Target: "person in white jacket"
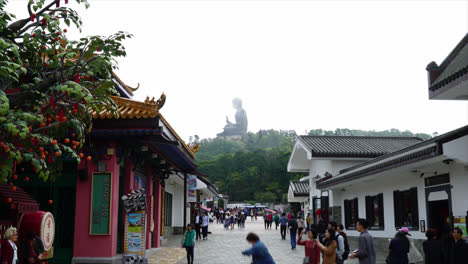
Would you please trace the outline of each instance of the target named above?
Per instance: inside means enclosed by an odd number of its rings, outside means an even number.
[[[404,232],[405,232],[410,244],[409,252],[408,253],[408,259],[410,264],[424,261],[424,259],[422,255],[418,250],[415,245],[414,241],[412,237],[409,233],[409,229],[405,227],[402,228],[398,230]]]

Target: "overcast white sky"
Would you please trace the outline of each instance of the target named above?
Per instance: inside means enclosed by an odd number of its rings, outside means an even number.
[[[255,132],[261,129],[278,129],[295,130],[300,134],[315,128],[329,129],[342,128],[377,130],[395,128],[427,133],[437,132],[442,133],[468,124],[468,101],[428,101],[428,91],[426,65],[433,60],[439,63],[444,59],[468,31],[468,1],[271,1],[263,0],[241,1],[162,1],[90,0],[90,9],[79,8],[84,24],[83,35],[109,35],[122,29],[136,36],[125,43],[129,55],[120,61],[119,77],[130,86],[141,84],[133,99],[143,100],[148,96],[159,97],[162,92],[166,93],[167,101],[161,112],[184,139],[196,134],[202,137],[214,137],[224,128],[226,115],[233,119],[234,111],[230,101],[235,97],[242,98],[249,121],[249,131]],[[26,0],[11,0],[7,8],[11,12],[26,15]],[[70,7],[77,7],[76,1],[70,1]]]

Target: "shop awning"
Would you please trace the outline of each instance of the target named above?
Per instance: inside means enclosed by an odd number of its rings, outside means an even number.
[[[12,200],[11,205],[11,209],[17,210],[19,214],[20,213],[33,213],[39,210],[39,204],[27,193],[22,189],[18,186],[14,192],[11,186],[6,184],[0,184],[0,203],[8,203],[8,199],[11,198]]]

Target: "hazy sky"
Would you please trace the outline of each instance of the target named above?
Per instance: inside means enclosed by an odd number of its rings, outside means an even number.
[[[383,130],[393,128],[428,133],[437,132],[442,133],[468,124],[468,101],[429,101],[428,96],[427,73],[425,69],[429,62],[436,61],[439,65],[468,31],[468,1],[269,1],[263,0],[241,1],[158,1],[90,0],[91,9],[78,8],[84,21],[83,35],[109,35],[120,30],[132,33],[135,37],[125,43],[129,55],[120,61],[119,77],[130,86],[141,84],[133,99],[143,100],[148,96],[159,97],[162,92],[166,93],[167,101],[161,112],[184,139],[196,134],[202,137],[215,137],[224,127],[226,114],[233,120],[234,112],[230,101],[235,97],[242,98],[249,121],[249,131],[255,132],[261,129],[278,129],[295,130],[302,135],[307,130],[319,128],[328,129],[342,128]],[[11,0],[7,8],[11,12],[26,15],[26,0]],[[70,1],[70,7],[77,7],[76,1]]]

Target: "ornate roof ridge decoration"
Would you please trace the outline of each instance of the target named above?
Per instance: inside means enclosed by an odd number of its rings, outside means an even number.
[[[152,102],[147,98],[146,102],[142,102],[124,98],[116,96],[110,96],[117,106],[117,111],[118,115],[104,108],[101,112],[97,112],[91,109],[90,109],[93,119],[134,119],[156,118],[166,99],[166,95],[163,93],[160,98],[156,102]]]
[[[112,71],[112,75],[119,84],[123,86],[130,95],[133,95],[133,91],[134,92],[139,89],[140,85],[139,83],[138,83],[136,88],[131,87],[124,83],[117,75],[114,71]]]
[[[195,153],[199,150],[200,146],[200,144],[198,144],[198,143],[192,146],[191,147],[189,142],[188,144],[186,144],[188,148],[190,148],[193,153]]]

